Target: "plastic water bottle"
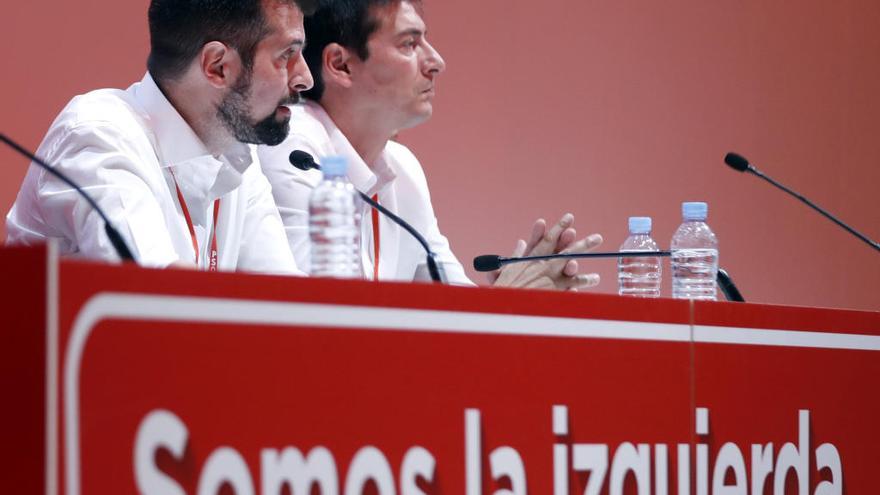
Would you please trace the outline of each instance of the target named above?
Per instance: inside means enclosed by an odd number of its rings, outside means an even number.
[[[619,295],[656,298],[660,296],[661,270],[661,262],[659,257],[619,257],[618,262]],[[651,238],[652,221],[650,217],[630,217],[628,223],[630,235],[620,247],[620,251],[658,251],[657,243]]]
[[[707,204],[703,202],[684,202],[682,206],[683,222],[672,237],[671,246],[671,257],[673,288],[673,297],[680,299],[716,300],[716,280],[718,268],[718,241],[706,222],[708,210]]]
[[[324,179],[311,193],[309,201],[309,230],[311,245],[311,275],[322,277],[351,278],[361,278],[360,239],[361,200],[353,185],[346,179],[347,165],[345,157],[331,156],[323,159],[321,167]]]

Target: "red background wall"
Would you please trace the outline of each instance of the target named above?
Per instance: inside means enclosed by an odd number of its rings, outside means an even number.
[[[734,173],[721,162],[725,151],[738,150],[772,176],[795,188],[877,240],[880,236],[880,213],[875,192],[880,181],[880,94],[880,4],[866,0],[778,2],[555,0],[536,2],[437,0],[425,2],[431,39],[447,60],[432,121],[400,136],[420,157],[427,172],[441,227],[466,266],[474,255],[492,252],[507,254],[539,215],[553,220],[566,211],[575,213],[581,232],[601,232],[610,251],[623,242],[628,215],[653,215],[656,239],[665,248],[679,221],[679,205],[682,200],[705,200],[710,204],[710,223],[720,240],[721,261],[749,301],[880,310],[880,256],[795,200],[750,177]],[[35,149],[55,115],[72,96],[98,87],[125,87],[142,77],[147,53],[146,1],[85,0],[47,4],[19,2],[4,6],[0,105],[0,129]],[[9,211],[27,163],[0,148],[0,211]],[[582,264],[604,276],[599,292],[616,292],[614,262],[602,260]],[[667,264],[663,291],[670,292]]]

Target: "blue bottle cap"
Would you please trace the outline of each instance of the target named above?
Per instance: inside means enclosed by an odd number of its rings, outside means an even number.
[[[338,177],[346,175],[348,163],[346,158],[342,156],[327,156],[322,158],[321,163],[321,170],[324,177]]]
[[[707,217],[708,211],[707,203],[703,202],[684,202],[682,205],[682,215],[684,220],[688,220],[705,221]]]
[[[629,232],[632,234],[650,234],[652,227],[652,221],[651,217],[629,217],[628,222]]]

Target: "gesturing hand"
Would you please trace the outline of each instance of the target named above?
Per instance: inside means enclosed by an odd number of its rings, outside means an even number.
[[[575,290],[597,285],[599,281],[599,274],[578,274],[578,264],[576,260],[556,259],[525,262],[509,264],[489,275],[492,286],[566,290]],[[536,221],[528,242],[519,239],[511,257],[548,255],[558,253],[587,252],[601,245],[602,237],[598,234],[593,234],[575,242],[577,235],[573,227],[574,215],[566,214],[548,230],[546,223],[542,218]]]

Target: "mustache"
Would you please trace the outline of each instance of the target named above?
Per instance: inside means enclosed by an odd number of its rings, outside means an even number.
[[[279,102],[278,106],[293,105],[300,103],[303,99],[301,95],[297,92],[291,94],[287,97],[283,99]]]

